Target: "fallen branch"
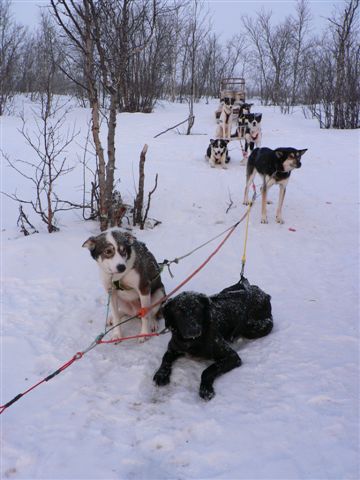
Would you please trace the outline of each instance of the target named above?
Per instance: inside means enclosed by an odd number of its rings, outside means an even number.
[[[20,205],[19,208],[19,216],[17,221],[17,225],[20,227],[20,231],[26,236],[28,236],[35,233],[39,233],[36,229],[31,223],[26,215],[23,210],[22,205]],[[29,227],[32,231],[30,233],[28,229]]]
[[[193,116],[189,116],[187,119],[161,132],[152,138],[156,138],[165,133],[185,123],[190,121],[190,120],[194,121],[195,117]]]

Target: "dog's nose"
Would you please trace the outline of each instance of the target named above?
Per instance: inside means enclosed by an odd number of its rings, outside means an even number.
[[[120,273],[124,272],[126,268],[124,264],[120,264],[116,266],[117,271]]]

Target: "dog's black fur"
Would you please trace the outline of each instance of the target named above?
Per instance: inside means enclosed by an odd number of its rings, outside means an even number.
[[[308,149],[297,150],[291,147],[281,147],[274,150],[266,147],[261,148],[255,148],[248,159],[246,178],[246,185],[244,195],[244,204],[248,204],[248,194],[249,188],[257,172],[263,177],[262,194],[262,212],[261,223],[268,223],[266,214],[267,192],[271,185],[278,184],[280,188],[279,199],[276,215],[276,221],[279,223],[284,223],[282,217],[282,207],[286,191],[286,187],[293,169],[297,169],[301,167],[301,157]]]
[[[249,114],[253,105],[253,103],[241,103],[239,107],[239,118],[246,114]]]
[[[172,336],[160,367],[154,377],[155,383],[160,386],[170,383],[171,368],[174,361],[181,356],[188,354],[209,359],[215,359],[214,363],[204,370],[201,376],[199,395],[205,400],[209,400],[215,395],[213,384],[215,378],[241,365],[241,360],[238,354],[228,343],[241,336],[250,339],[260,338],[271,332],[273,325],[270,301],[271,297],[256,286],[251,284],[243,277],[237,284],[223,290],[218,294],[209,297],[203,294],[194,292],[185,292],[168,301],[163,308],[163,312],[166,327],[171,330]]]

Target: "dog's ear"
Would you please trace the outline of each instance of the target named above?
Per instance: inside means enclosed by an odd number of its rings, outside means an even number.
[[[285,152],[280,149],[276,149],[275,152],[276,157],[280,160],[284,159],[286,155],[286,152]]]
[[[309,149],[301,149],[303,150],[298,150],[299,155],[301,156],[306,153],[306,151]]]
[[[210,299],[206,295],[202,294],[196,294],[196,297],[192,300],[196,302],[192,304],[191,310],[191,314],[185,315],[181,319],[177,324],[177,327],[181,335],[185,339],[192,339],[197,338],[201,336],[203,331],[203,326],[208,324]]]
[[[96,245],[95,237],[91,237],[83,243],[82,247],[88,248],[90,251],[94,250],[94,249]]]
[[[224,141],[226,145],[230,142],[228,141],[230,140],[226,139]]]
[[[136,239],[137,238],[128,232],[124,232],[124,236],[127,241],[130,244],[128,245],[132,245]]]
[[[255,114],[255,119],[257,122],[261,122],[262,117],[262,113],[257,113],[259,114]]]
[[[174,325],[173,324],[172,305],[174,300],[172,299],[173,300],[168,300],[161,308],[161,313],[165,321],[165,326],[166,328],[170,328]]]
[[[215,141],[214,139],[210,139],[210,144],[213,145]]]

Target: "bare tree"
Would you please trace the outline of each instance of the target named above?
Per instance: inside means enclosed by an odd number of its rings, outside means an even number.
[[[307,59],[310,52],[310,43],[308,38],[309,30],[309,26],[311,18],[309,7],[307,0],[299,0],[296,6],[297,15],[293,21],[293,25],[291,31],[292,46],[291,65],[291,82],[289,98],[289,105],[294,106],[299,100],[299,95],[301,87],[301,84],[305,82],[308,65]]]
[[[359,24],[359,0],[349,0],[342,11],[335,13],[329,20],[329,26],[320,41],[312,48],[311,61],[311,66],[307,83],[306,101],[313,116],[318,119],[321,128],[358,128],[360,124],[360,47]]]
[[[24,178],[33,184],[36,198],[26,199],[16,193],[6,195],[23,204],[29,204],[47,226],[47,231],[51,233],[59,230],[56,219],[57,212],[81,207],[66,200],[61,200],[58,195],[56,189],[60,177],[70,172],[73,168],[67,166],[66,151],[78,133],[74,128],[63,133],[67,119],[68,110],[54,98],[48,91],[41,94],[39,111],[33,110],[36,125],[36,129],[31,131],[27,128],[26,117],[22,114],[22,126],[21,133],[29,145],[35,153],[35,159],[32,161],[19,159],[13,160],[6,156],[9,165]]]
[[[359,0],[349,0],[339,18],[329,18],[335,38],[334,52],[336,71],[336,79],[334,95],[334,109],[333,128],[355,128],[359,126],[359,105],[360,99],[359,76],[360,72],[359,67],[359,55],[360,47],[358,25],[358,16]],[[356,91],[351,91],[353,87]]]
[[[194,112],[194,103],[197,96],[196,69],[199,61],[198,56],[201,43],[205,40],[208,30],[204,25],[208,18],[208,13],[203,10],[199,0],[193,0],[193,10],[189,16],[189,20],[187,32],[185,34],[185,46],[186,48],[185,55],[188,60],[189,70],[188,70],[190,90],[187,101],[188,101],[189,109],[188,125],[186,134],[189,135],[194,124],[195,119]]]
[[[147,2],[104,0],[100,3],[93,0],[84,0],[80,3],[74,0],[50,0],[54,15],[84,65],[83,86],[87,91],[92,113],[92,133],[98,161],[99,208],[100,228],[104,230],[115,222],[118,217],[113,201],[114,195],[114,178],[116,158],[115,146],[116,116],[119,100],[125,109],[129,102],[129,86],[131,82],[129,75],[129,58],[144,49],[150,41],[154,32],[157,14],[157,0],[153,0],[150,8]],[[107,142],[106,154],[100,135],[100,114],[99,85],[103,92],[106,106]],[[140,32],[144,33],[142,26],[147,25],[145,36],[141,36]],[[68,73],[74,82],[79,82]]]
[[[0,117],[4,113],[6,106],[16,90],[19,61],[25,33],[25,29],[13,21],[10,12],[10,0],[0,0]]]
[[[60,200],[56,190],[60,177],[70,172],[72,168],[67,166],[66,151],[78,133],[73,125],[71,129],[67,126],[67,117],[70,107],[59,98],[54,95],[54,84],[58,72],[57,65],[59,58],[62,54],[61,49],[57,43],[53,27],[48,16],[43,13],[41,21],[41,27],[38,33],[37,46],[41,54],[39,61],[41,67],[37,81],[39,88],[39,105],[32,109],[32,117],[35,121],[35,126],[32,130],[28,126],[26,113],[21,114],[22,124],[21,133],[35,154],[35,160],[25,160],[21,159],[13,160],[7,156],[8,164],[22,176],[34,185],[35,199],[24,199],[15,193],[8,196],[22,203],[30,204],[46,225],[49,233],[57,231],[55,212],[76,208],[77,206],[66,200]]]

